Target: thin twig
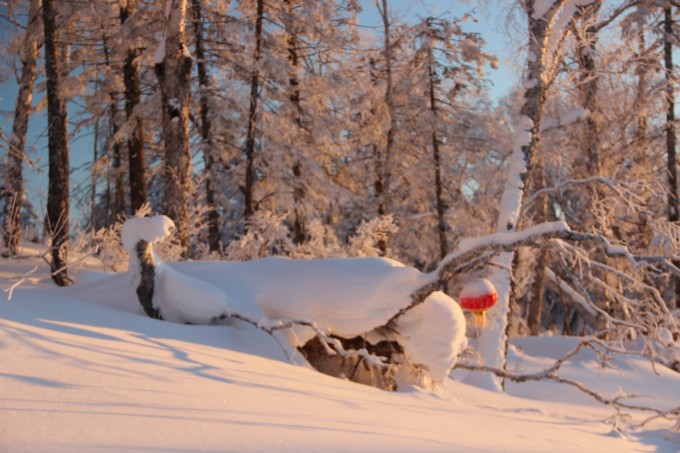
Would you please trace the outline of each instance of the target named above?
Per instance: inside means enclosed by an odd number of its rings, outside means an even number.
[[[8,294],[7,299],[8,303],[12,299],[14,290],[26,281],[29,276],[33,274],[37,270],[39,266],[37,264],[33,269],[29,271],[19,278],[19,280],[13,284],[8,288],[4,288],[3,291]]]

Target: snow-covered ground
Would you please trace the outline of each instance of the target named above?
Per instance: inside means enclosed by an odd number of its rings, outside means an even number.
[[[34,258],[19,260],[0,259],[0,287],[9,288],[17,277],[39,266],[38,270],[16,287],[9,302],[5,292],[0,300],[0,452],[383,452],[610,452],[680,452],[680,436],[668,420],[655,420],[638,431],[627,429],[650,415],[642,412],[615,422],[627,433],[613,431],[614,411],[573,388],[550,382],[509,383],[506,393],[491,392],[461,382],[465,373],[456,370],[437,393],[411,388],[398,392],[388,392],[323,375],[309,368],[280,337],[274,337],[246,324],[207,326],[186,325],[150,319],[140,314],[129,274],[82,273],[73,288],[55,288],[47,278],[47,267]],[[659,366],[654,370],[646,359],[619,356],[612,367],[603,370],[591,354],[583,352],[559,372],[606,395],[637,394],[636,403],[669,409],[680,405],[680,374]],[[195,279],[205,279],[220,288],[230,288],[229,303],[252,308],[247,299],[263,276],[257,263],[241,264],[237,275],[224,271],[236,264],[189,262],[170,266],[174,271]],[[368,287],[381,278],[377,268],[339,259],[316,263],[337,276],[333,293],[315,293],[321,282],[310,278],[307,288],[291,288],[285,284],[295,278],[285,260],[273,260],[281,295],[297,290],[300,295],[332,301],[364,289],[342,284],[343,276],[358,268]],[[576,339],[556,337],[514,339],[508,368],[513,372],[533,372],[547,367],[576,344]],[[390,284],[382,290],[395,297],[405,297]],[[267,298],[278,297],[270,291]]]

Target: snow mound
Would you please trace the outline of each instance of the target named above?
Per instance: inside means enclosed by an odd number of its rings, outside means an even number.
[[[163,263],[157,263],[156,270],[156,289],[153,299],[154,306],[158,308],[164,320],[172,322],[196,324],[209,324],[219,317],[228,313],[229,309],[227,295],[218,287],[209,283],[179,272]]]
[[[396,329],[401,335],[399,342],[412,363],[425,365],[433,379],[441,382],[448,374],[455,364],[457,357],[467,346],[465,317],[458,303],[443,292],[437,291],[428,296],[423,303],[408,311],[396,321]]]
[[[134,252],[136,244],[141,240],[152,243],[162,239],[170,235],[175,226],[173,221],[166,216],[161,215],[150,217],[133,217],[128,219],[123,225],[121,231],[121,241],[123,246],[128,253]]]

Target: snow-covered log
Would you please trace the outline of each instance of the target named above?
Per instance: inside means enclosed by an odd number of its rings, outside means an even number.
[[[369,258],[302,260],[271,258],[239,263],[205,263],[206,272],[196,276],[189,275],[162,261],[154,254],[152,243],[169,235],[175,225],[165,215],[147,218],[135,217],[128,220],[121,229],[121,240],[130,257],[129,271],[140,303],[148,316],[169,321],[196,324],[210,324],[225,319],[238,319],[271,334],[279,333],[294,348],[298,348],[317,369],[338,376],[390,389],[417,383],[428,385],[445,379],[465,346],[465,319],[459,305],[444,293],[431,291],[416,305],[400,311],[411,303],[410,295],[434,281],[436,274],[423,274],[415,269],[389,259]],[[390,328],[384,328],[390,320]]]

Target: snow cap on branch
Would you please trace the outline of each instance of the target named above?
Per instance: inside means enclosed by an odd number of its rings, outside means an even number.
[[[141,240],[152,243],[161,240],[170,235],[175,227],[174,223],[171,219],[164,215],[149,217],[133,217],[127,220],[122,227],[121,232],[121,241],[123,246],[128,253],[134,252],[136,244]]]

